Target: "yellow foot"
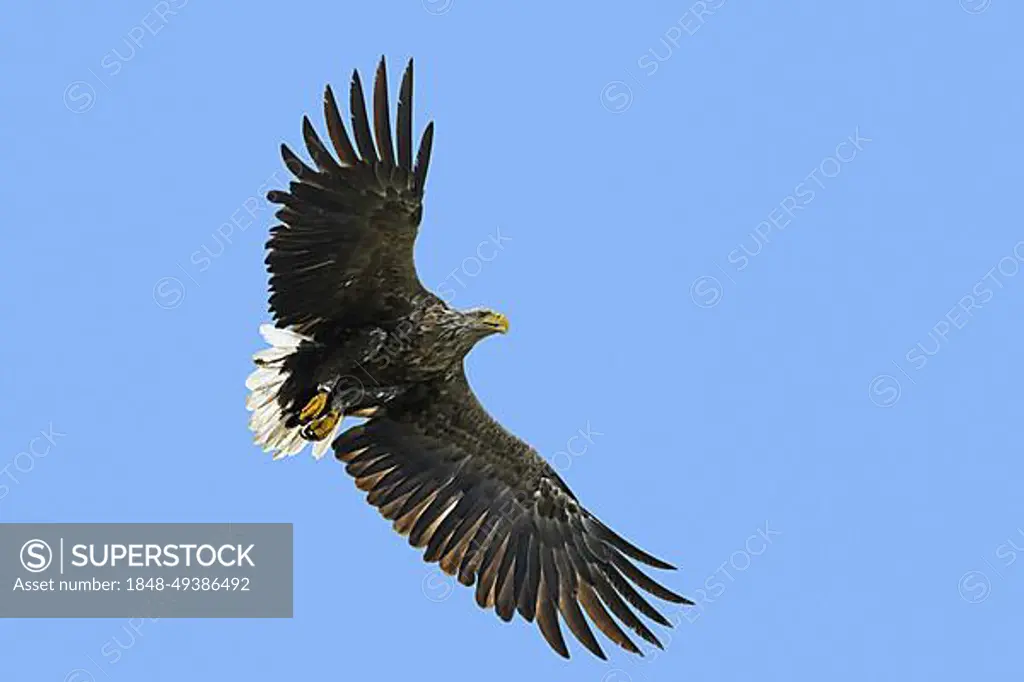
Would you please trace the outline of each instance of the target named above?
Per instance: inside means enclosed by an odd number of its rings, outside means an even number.
[[[335,409],[305,425],[301,432],[301,436],[305,439],[311,441],[321,441],[329,437],[338,423],[341,417],[341,412]]]
[[[299,422],[306,423],[322,414],[327,405],[329,398],[328,392],[321,391],[310,400],[301,411],[299,415]]]

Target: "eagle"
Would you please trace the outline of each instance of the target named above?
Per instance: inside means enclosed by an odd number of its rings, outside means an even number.
[[[660,569],[675,568],[622,538],[582,505],[559,474],[536,450],[504,428],[482,406],[467,381],[463,360],[481,339],[509,332],[508,318],[490,309],[456,310],[421,284],[414,262],[414,245],[423,213],[423,199],[434,134],[433,121],[426,126],[413,155],[413,63],[410,59],[399,88],[395,126],[392,130],[385,60],[376,69],[370,120],[358,71],[353,72],[349,95],[351,138],[329,84],[324,93],[324,110],[330,150],[305,116],[301,130],[312,167],[282,143],[280,154],[293,177],[287,189],[269,191],[267,201],[280,206],[266,246],[272,322],[259,328],[269,346],[254,356],[256,368],[246,382],[255,442],[277,459],[297,454],[309,443],[318,460],[330,448],[368,500],[430,562],[475,591],[476,602],[509,622],[517,611],[528,623],[534,621],[553,651],[570,658],[558,616],[580,643],[600,659],[606,657],[587,620],[626,651],[644,655],[622,626],[657,648],[663,645],[637,613],[666,627],[672,624],[642,596],[641,591],[675,604],[694,605],[639,570],[637,563]],[[339,427],[347,415],[366,419],[344,431]]]

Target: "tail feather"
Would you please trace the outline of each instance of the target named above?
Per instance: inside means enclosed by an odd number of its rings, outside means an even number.
[[[260,333],[271,346],[282,349],[296,349],[303,342],[313,342],[312,338],[299,333],[290,328],[282,328],[276,327],[269,323],[265,323],[259,327]]]
[[[248,425],[254,434],[254,441],[266,452],[272,452],[274,460],[299,454],[308,442],[301,436],[301,426],[289,423],[286,401],[282,397],[282,391],[291,376],[293,363],[288,363],[304,344],[316,343],[312,339],[289,328],[279,328],[269,324],[260,326],[260,333],[271,346],[256,353],[252,358],[258,367],[246,379],[246,386],[250,391],[246,401],[246,408],[253,412]],[[315,444],[313,454],[318,459],[324,455],[333,438],[333,434],[328,438]]]

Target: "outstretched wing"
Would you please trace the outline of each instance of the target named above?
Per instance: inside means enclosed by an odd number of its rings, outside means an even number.
[[[351,125],[356,145],[351,142],[329,85],[324,94],[324,115],[336,158],[319,138],[307,116],[303,118],[303,138],[316,169],[305,164],[283,143],[281,153],[294,178],[287,191],[269,191],[268,201],[283,205],[275,216],[283,223],[272,228],[266,261],[270,274],[270,308],[278,327],[301,325],[306,333],[314,334],[318,324],[349,326],[384,317],[393,319],[406,311],[413,297],[424,292],[413,263],[413,247],[421,217],[423,192],[433,140],[433,122],[425,128],[414,163],[412,121],[413,64],[410,60],[401,84],[397,109],[397,144],[393,146],[385,62],[382,57],[376,73],[373,95],[373,135],[365,106],[362,86],[357,70],[353,75],[350,92]]]
[[[388,412],[340,435],[333,443],[334,451],[369,500],[414,547],[426,548],[424,557],[467,586],[476,584],[476,602],[483,608],[493,607],[498,616],[508,622],[516,611],[528,621],[536,620],[542,634],[553,649],[568,659],[569,654],[559,626],[559,614],[576,638],[596,656],[605,657],[583,613],[612,640],[630,652],[642,653],[618,622],[655,646],[663,646],[635,612],[669,627],[670,622],[645,600],[636,587],[667,601],[686,604],[693,603],[661,586],[638,569],[630,559],[661,569],[674,568],[627,542],[582,507],[556,472],[530,447],[500,426],[480,405],[461,372],[452,382],[425,386],[415,403],[388,408]]]

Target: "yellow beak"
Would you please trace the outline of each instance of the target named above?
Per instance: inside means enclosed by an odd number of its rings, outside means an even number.
[[[484,324],[495,329],[504,334],[508,332],[509,328],[509,322],[506,316],[500,313],[493,312],[487,314],[483,319]]]

